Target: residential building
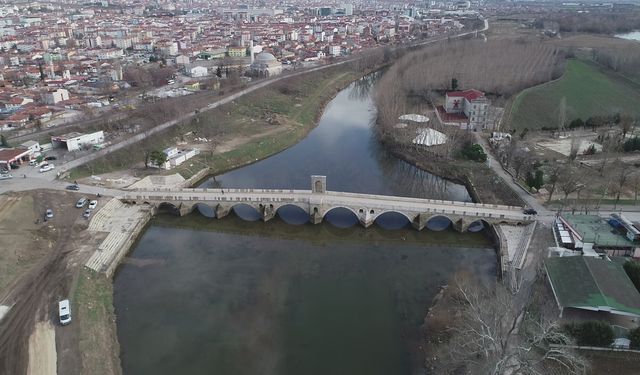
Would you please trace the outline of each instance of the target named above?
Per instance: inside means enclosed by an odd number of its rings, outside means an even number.
[[[483,92],[473,89],[447,92],[445,98],[445,105],[438,107],[436,112],[442,123],[447,124],[459,125],[464,129],[474,130],[487,128],[488,112],[490,103]]]
[[[69,92],[65,89],[60,88],[55,90],[50,90],[42,94],[42,99],[44,103],[52,105],[56,104],[62,101],[69,100]]]

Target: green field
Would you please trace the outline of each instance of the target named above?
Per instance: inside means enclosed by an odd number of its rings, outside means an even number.
[[[530,129],[551,128],[559,126],[561,99],[566,97],[566,118],[567,122],[577,118],[585,120],[591,116],[624,113],[640,116],[640,85],[626,79],[618,75],[604,71],[594,64],[578,60],[569,60],[567,64],[565,74],[558,80],[530,88],[520,93],[514,100],[508,125],[510,129]]]

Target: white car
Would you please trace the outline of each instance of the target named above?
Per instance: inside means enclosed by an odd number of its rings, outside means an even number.
[[[89,204],[88,209],[92,210],[96,208],[98,202],[96,201],[98,200],[92,200]]]
[[[39,172],[41,172],[41,173],[53,170],[56,167],[52,164],[45,164],[40,167]]]
[[[68,299],[66,299],[59,302],[59,320],[61,325],[66,325],[70,323],[71,323],[71,318],[70,303]]]
[[[14,177],[10,174],[7,174],[3,173],[1,174],[0,175],[0,180],[10,179]]]

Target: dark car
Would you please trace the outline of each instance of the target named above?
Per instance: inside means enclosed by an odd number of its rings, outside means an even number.
[[[523,213],[527,215],[536,215],[537,213],[538,212],[534,209],[532,208],[528,208],[524,210]]]
[[[53,156],[48,156],[43,159],[46,161],[57,160],[57,157]]]
[[[70,185],[66,186],[67,191],[68,190],[72,190],[77,191],[79,190],[79,186],[75,184]]]

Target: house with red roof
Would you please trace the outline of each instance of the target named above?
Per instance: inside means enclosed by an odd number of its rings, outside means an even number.
[[[487,129],[488,111],[490,103],[483,92],[475,89],[461,91],[451,91],[446,93],[445,102],[444,106],[439,106],[436,111],[442,123],[453,125],[458,125],[464,129]]]

